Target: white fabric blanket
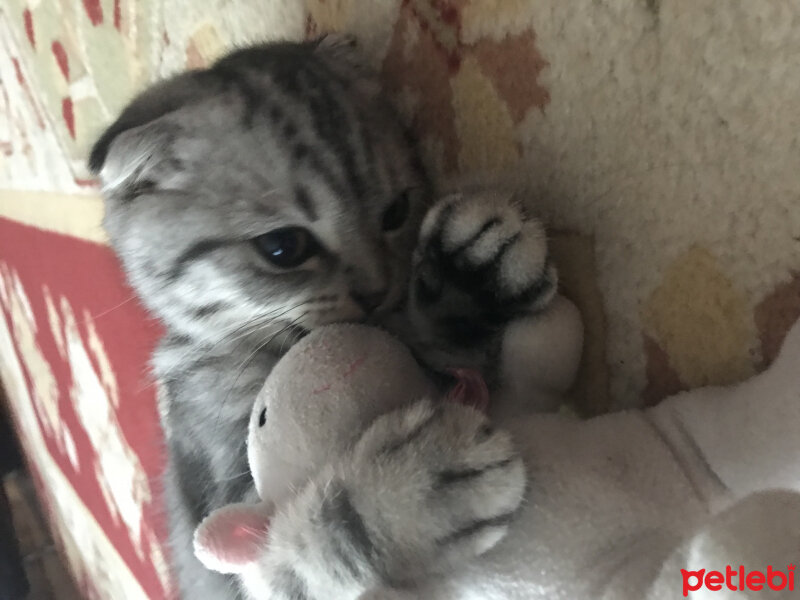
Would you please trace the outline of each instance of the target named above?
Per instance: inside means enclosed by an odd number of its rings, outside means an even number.
[[[505,415],[497,418],[512,431],[529,468],[529,500],[507,538],[458,576],[422,592],[420,598],[552,600],[658,600],[687,597],[722,599],[800,597],[794,567],[800,563],[800,322],[789,332],[779,357],[768,370],[736,386],[702,388],[671,397],[655,408],[613,414],[585,421],[561,415]]]

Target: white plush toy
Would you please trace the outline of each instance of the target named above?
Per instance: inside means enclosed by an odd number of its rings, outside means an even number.
[[[469,405],[482,406],[487,396],[479,380],[461,374],[449,398],[437,400],[435,390],[401,343],[377,330],[355,325],[325,327],[299,342],[273,370],[254,407],[248,442],[250,462],[262,504],[229,506],[212,513],[195,532],[196,552],[210,569],[237,574],[251,598],[337,599],[374,598],[559,600],[800,597],[794,569],[800,559],[800,325],[794,325],[776,362],[765,372],[737,386],[706,388],[679,394],[650,409],[613,414],[588,420],[537,412],[554,404],[573,378],[581,344],[580,319],[571,304],[560,298],[545,315],[515,324],[505,337],[503,364],[507,391],[489,402],[490,428],[484,415]]]

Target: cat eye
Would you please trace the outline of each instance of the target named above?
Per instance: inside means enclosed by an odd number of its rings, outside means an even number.
[[[263,427],[266,423],[267,410],[266,407],[260,412],[259,417],[259,422],[258,420],[259,427]]]
[[[253,242],[261,255],[276,266],[283,268],[291,268],[299,266],[319,251],[317,242],[309,231],[300,227],[287,227],[272,231],[254,238]]]
[[[404,191],[391,203],[385,211],[382,218],[382,229],[385,231],[393,231],[398,229],[404,224],[408,217],[410,210],[410,206],[409,191]]]

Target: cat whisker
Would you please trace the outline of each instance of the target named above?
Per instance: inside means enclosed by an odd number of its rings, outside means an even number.
[[[212,346],[214,347],[221,343],[226,342],[230,343],[251,336],[263,327],[278,321],[282,317],[288,313],[301,307],[308,302],[303,302],[290,307],[277,314],[273,311],[264,316],[255,318],[249,322],[250,326],[246,328],[239,328],[238,335],[234,336],[227,336]]]
[[[93,320],[95,320],[111,312],[132,301],[137,299],[137,294],[132,294],[131,296],[112,307],[100,312],[100,313],[94,315],[90,315]]]
[[[290,342],[288,347],[293,346],[296,341],[303,335],[305,331],[302,326],[302,320],[306,313],[303,315],[301,315],[300,319],[291,326],[298,329],[295,331],[290,331],[289,335],[285,338],[281,344],[279,351],[279,355],[283,355],[283,350],[287,340],[291,339],[293,341]]]
[[[284,305],[273,309],[264,314],[254,318],[240,325],[236,326],[231,330],[223,334],[223,338],[216,344],[226,341],[233,341],[229,339],[231,335],[238,333],[251,326],[255,326],[267,320],[271,320],[279,318],[285,314],[308,303],[310,301],[305,301],[291,306],[287,309]],[[279,311],[284,311],[279,314],[276,315]]]
[[[227,393],[220,405],[215,426],[218,427],[219,422],[224,406],[227,402],[236,386],[244,371],[261,350],[268,346],[277,336],[288,330],[303,318],[308,313],[304,313],[290,321],[286,325],[276,332],[266,340],[258,345],[245,359],[237,370],[237,374],[229,388]]]
[[[286,308],[284,305],[270,311],[233,328],[218,340],[209,346],[203,348],[203,352],[199,353],[193,353],[192,356],[198,358],[202,358],[210,354],[221,345],[227,343],[231,343],[239,340],[246,339],[261,329],[266,327],[274,323],[284,315],[303,306],[310,301],[304,301]],[[234,345],[233,350],[237,349],[241,347],[241,343]]]
[[[225,478],[218,479],[214,482],[227,482],[232,481],[238,479],[242,477],[251,475],[251,472],[248,468],[248,470],[235,474]]]

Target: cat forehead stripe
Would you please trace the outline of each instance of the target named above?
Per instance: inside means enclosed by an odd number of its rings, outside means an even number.
[[[310,221],[313,222],[318,220],[319,216],[317,212],[312,198],[306,188],[302,186],[297,186],[294,195],[296,203],[301,210]]]
[[[234,240],[206,239],[195,243],[178,256],[174,262],[173,266],[168,275],[168,279],[175,280],[182,276],[183,273],[190,263],[204,256],[230,244],[234,243]]]

